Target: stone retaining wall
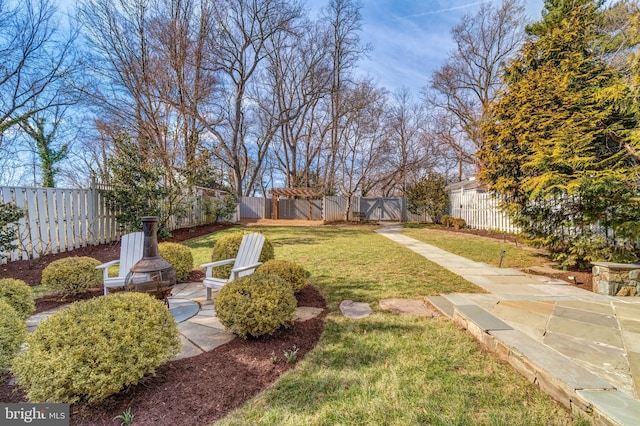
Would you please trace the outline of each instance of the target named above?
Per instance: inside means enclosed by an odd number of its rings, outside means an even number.
[[[600,294],[615,296],[635,296],[640,295],[640,264],[628,264],[608,262],[592,262],[593,266],[592,270],[593,290]]]

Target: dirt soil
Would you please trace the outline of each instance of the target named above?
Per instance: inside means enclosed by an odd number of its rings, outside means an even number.
[[[208,424],[222,417],[275,382],[281,374],[295,367],[295,363],[286,363],[282,352],[298,348],[297,360],[302,359],[317,343],[323,330],[324,320],[328,311],[323,297],[313,286],[307,286],[297,294],[298,306],[318,307],[324,310],[317,318],[303,322],[295,322],[290,328],[279,331],[274,335],[266,338],[245,340],[238,338],[213,350],[194,357],[172,361],[158,369],[154,375],[98,404],[77,403],[71,407],[71,425],[115,425],[114,418],[130,408],[135,417],[135,425],[195,425]],[[51,261],[66,257],[79,255],[92,257],[104,262],[117,259],[119,255],[119,244],[115,243],[83,248],[74,251],[45,256],[36,260],[11,262],[0,267],[0,278],[19,278],[31,285],[39,285],[42,271]],[[0,401],[6,403],[28,402],[24,393],[13,384],[13,378],[10,374],[0,375]],[[232,225],[209,225],[200,227],[173,231],[171,238],[163,240],[177,242],[225,229]],[[44,311],[72,301],[86,299],[102,295],[102,289],[96,289],[70,300],[62,300],[54,296],[36,299],[36,312]],[[203,277],[202,271],[193,271],[189,281],[201,281]],[[278,357],[278,362],[274,364],[271,359],[274,352]]]

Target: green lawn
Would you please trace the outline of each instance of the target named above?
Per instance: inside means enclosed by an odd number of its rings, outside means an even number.
[[[509,367],[484,351],[474,339],[447,319],[428,319],[399,316],[378,310],[378,300],[393,297],[414,298],[446,292],[480,292],[478,288],[416,254],[373,232],[373,226],[303,227],[301,228],[271,227],[249,228],[264,233],[274,245],[277,258],[296,261],[312,272],[312,281],[324,294],[331,310],[326,320],[325,330],[317,347],[298,363],[296,369],[284,375],[275,385],[220,421],[222,425],[266,424],[271,425],[402,425],[428,424],[439,425],[544,425],[577,424],[568,413]],[[375,314],[360,320],[347,319],[338,312],[338,304],[345,299],[370,303]],[[187,244],[193,249],[196,264],[207,262],[215,238],[234,229],[191,240]]]
[[[418,240],[438,247],[455,254],[463,256],[475,261],[482,262],[499,267],[501,251],[505,250],[502,266],[509,268],[522,268],[550,263],[548,258],[529,248],[521,246],[517,247],[513,244],[499,240],[461,233],[449,232],[431,227],[424,228],[403,228],[403,234]]]

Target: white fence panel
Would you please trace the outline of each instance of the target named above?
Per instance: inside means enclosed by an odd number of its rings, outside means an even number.
[[[450,216],[464,219],[468,226],[475,229],[486,229],[497,230],[505,232],[515,233],[519,233],[519,228],[512,223],[507,213],[502,210],[499,206],[499,200],[488,193],[469,191],[464,192],[450,192]]]
[[[6,255],[8,261],[35,259],[47,254],[53,254],[91,245],[106,243],[119,240],[123,232],[116,220],[116,212],[111,212],[107,206],[105,198],[97,189],[70,189],[14,187],[0,187],[0,203],[12,203],[24,210],[24,217],[18,221],[18,238],[15,243],[18,247]],[[203,196],[194,196],[187,200],[187,210],[178,217],[170,217],[169,222],[169,230],[205,224],[207,220],[203,206]]]

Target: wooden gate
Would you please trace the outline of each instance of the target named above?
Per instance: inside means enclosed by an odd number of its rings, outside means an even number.
[[[360,202],[360,211],[365,213],[367,220],[380,221],[392,221],[401,222],[403,217],[402,213],[403,211],[403,198],[362,198]]]

